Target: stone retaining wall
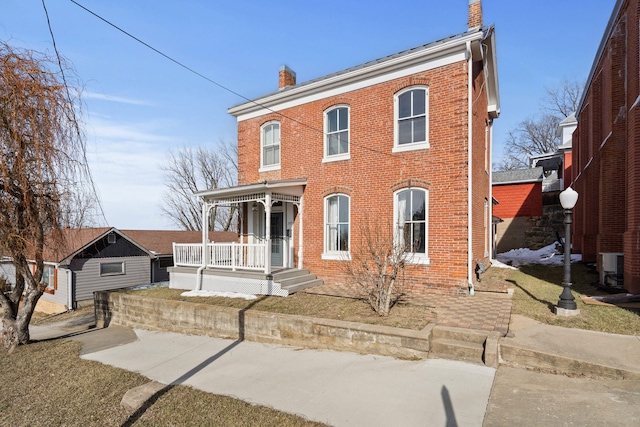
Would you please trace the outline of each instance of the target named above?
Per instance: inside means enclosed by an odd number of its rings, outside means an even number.
[[[95,292],[96,327],[100,328],[113,324],[136,328],[168,331],[182,333],[261,342],[317,349],[325,349],[383,355],[404,358],[428,358],[430,348],[430,329],[419,331],[356,323],[351,322],[215,306],[211,305],[151,298],[116,292]]]

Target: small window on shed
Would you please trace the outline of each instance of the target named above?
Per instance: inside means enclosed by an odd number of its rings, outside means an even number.
[[[105,263],[100,263],[100,276],[121,275],[125,274],[125,262],[109,262]]]
[[[113,244],[116,243],[116,235],[114,233],[110,233],[108,236],[108,242],[109,244]]]

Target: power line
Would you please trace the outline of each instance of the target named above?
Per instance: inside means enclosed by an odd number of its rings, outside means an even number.
[[[61,72],[61,75],[70,107],[71,105],[70,111],[72,116],[72,122],[79,141],[83,148],[82,153],[84,165],[87,165],[84,168],[91,187],[96,198],[95,200],[101,215],[106,224],[108,224],[105,213],[103,209],[102,204],[98,197],[95,185],[91,171],[88,165],[88,161],[86,155],[86,151],[76,115],[73,106],[73,102],[70,93],[61,58],[57,46],[54,34],[52,28],[47,8],[44,0],[41,0],[47,21],[48,28],[50,33],[55,53],[57,62]]]
[[[297,119],[286,115],[247,97],[232,89],[210,78],[168,55],[106,19],[74,0],[69,0],[74,4],[110,26],[126,35],[151,50],[177,65],[222,89],[239,97],[255,105],[301,125],[307,128],[326,136],[324,131]],[[397,156],[392,153],[349,141],[349,144],[384,156],[390,157],[398,161],[411,161],[424,166],[427,163],[420,159],[414,158],[404,159]],[[467,162],[463,163],[461,170],[465,167]]]

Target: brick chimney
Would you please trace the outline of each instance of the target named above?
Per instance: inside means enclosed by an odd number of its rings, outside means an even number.
[[[279,72],[279,88],[281,89],[286,87],[291,86],[296,84],[296,76],[295,72],[285,65],[281,65]]]
[[[483,24],[482,11],[481,0],[469,0],[469,10],[468,25],[468,29],[471,30],[480,28]]]

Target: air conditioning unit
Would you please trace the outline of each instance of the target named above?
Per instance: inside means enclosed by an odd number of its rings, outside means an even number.
[[[612,287],[623,288],[624,253],[600,253],[601,258],[600,279],[600,283],[606,286]]]

